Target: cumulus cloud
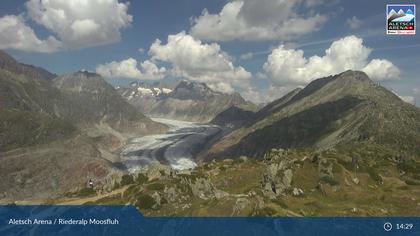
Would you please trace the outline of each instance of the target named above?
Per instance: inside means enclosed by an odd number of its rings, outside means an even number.
[[[232,91],[232,86],[246,86],[252,75],[242,67],[234,65],[231,58],[228,54],[221,50],[220,46],[216,43],[206,44],[183,32],[177,34],[168,36],[166,45],[157,39],[150,47],[149,54],[152,60],[171,64],[171,75],[186,78],[192,80],[206,83],[213,88],[223,91]]]
[[[415,98],[412,96],[402,96],[398,95],[401,100],[403,100],[403,101],[414,105],[415,103]]]
[[[273,82],[283,85],[287,84],[304,85],[317,78],[339,73],[346,70],[363,70],[374,80],[380,81],[398,79],[400,72],[398,68],[389,61],[382,59],[374,59],[368,62],[368,58],[372,50],[363,45],[363,40],[355,36],[349,36],[333,42],[329,48],[325,50],[325,56],[320,56],[316,55],[306,58],[302,50],[286,49],[284,45],[280,45],[271,52],[263,66],[264,71],[272,78]]]
[[[396,91],[392,90],[390,91],[395,94],[397,96],[403,101],[414,105],[415,103],[415,98],[412,96],[407,96],[399,95]]]
[[[270,86],[269,88],[263,89],[258,89],[251,87],[250,87],[242,92],[241,95],[247,100],[251,101],[256,104],[265,104],[275,100],[282,97],[288,93],[292,88],[283,86]]]
[[[96,69],[97,73],[105,77],[112,78],[128,78],[142,80],[155,80],[162,79],[166,74],[166,68],[164,67],[159,68],[156,64],[149,60],[143,61],[138,67],[138,63],[134,58],[130,58],[120,61],[115,61],[105,64],[98,65]]]
[[[372,61],[362,69],[365,72],[369,75],[371,79],[375,80],[380,81],[392,80],[399,79],[399,75],[400,73],[399,69],[390,62],[386,60],[378,59],[373,59]]]
[[[121,30],[131,24],[132,20],[132,16],[127,13],[129,5],[129,3],[119,3],[118,0],[104,0],[74,1],[52,0],[45,1],[37,0],[29,0],[26,4],[27,13],[31,19],[56,34],[61,41],[65,44],[67,48],[83,48],[113,43],[119,41],[121,37]]]
[[[254,56],[254,54],[250,52],[248,53],[247,53],[240,55],[240,59],[243,60],[249,60],[253,58]]]
[[[355,29],[357,29],[361,27],[363,22],[361,21],[363,20],[361,20],[355,16],[354,16],[351,18],[347,19],[346,23],[348,27],[349,27],[354,30]]]
[[[212,89],[212,90],[217,91],[224,93],[231,93],[235,91],[229,83],[220,82],[216,82],[218,83],[211,83],[207,85]]]
[[[294,39],[318,30],[327,21],[327,16],[317,13],[313,13],[313,6],[319,4],[321,1],[289,0],[235,0],[227,3],[218,14],[210,14],[206,8],[200,16],[192,19],[191,35],[198,38],[208,40],[226,41],[238,39],[251,41],[274,40],[287,40]],[[308,14],[302,14],[302,9],[307,10]]]
[[[21,16],[7,15],[0,18],[0,48],[5,49],[9,48],[27,51],[38,52],[42,52],[47,53],[56,51],[62,48],[62,43],[52,36],[45,39],[39,39],[35,33],[32,28],[29,27]]]

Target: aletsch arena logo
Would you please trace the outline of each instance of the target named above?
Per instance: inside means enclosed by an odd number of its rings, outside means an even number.
[[[386,19],[387,27],[387,34],[394,34],[411,35],[415,35],[416,25],[416,19],[415,4],[388,4],[386,8],[387,16],[387,21]]]

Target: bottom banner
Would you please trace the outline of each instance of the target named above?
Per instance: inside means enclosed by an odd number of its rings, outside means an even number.
[[[251,235],[297,235],[301,236],[308,235],[420,235],[420,217],[145,217],[133,206],[34,206],[0,205],[0,235],[115,235],[159,235],[163,236],[170,235],[191,235],[208,236],[238,235],[242,236]]]

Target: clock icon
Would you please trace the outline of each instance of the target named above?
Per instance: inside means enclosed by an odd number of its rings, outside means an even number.
[[[388,222],[386,222],[383,227],[385,231],[391,231],[392,229],[392,224]]]

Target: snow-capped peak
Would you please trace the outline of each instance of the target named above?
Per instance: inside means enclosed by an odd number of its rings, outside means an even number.
[[[165,94],[168,94],[172,92],[172,89],[164,87],[163,85],[153,85],[145,83],[137,82],[131,82],[129,88],[118,88],[123,92],[120,92],[130,100],[137,97],[143,97],[147,98],[147,97],[151,98],[155,97],[156,98],[161,96]]]

